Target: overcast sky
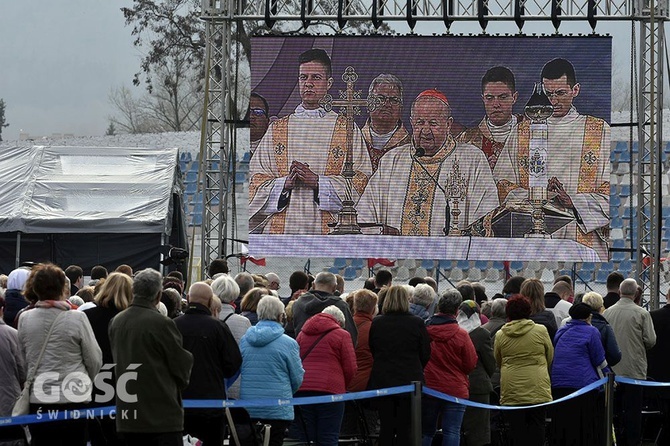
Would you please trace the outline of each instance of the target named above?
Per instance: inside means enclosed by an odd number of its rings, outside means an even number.
[[[0,0],[0,97],[6,102],[6,118],[10,126],[2,131],[3,140],[16,140],[21,130],[33,136],[47,136],[53,133],[72,133],[78,136],[103,135],[109,123],[108,118],[113,111],[108,102],[109,89],[123,85],[131,87],[136,94],[142,94],[142,87],[132,87],[132,75],[139,70],[140,53],[132,44],[131,29],[125,26],[120,7],[132,5],[132,0],[42,0],[38,2],[23,0]],[[598,24],[597,32],[614,34],[614,53],[613,62],[627,79],[630,27],[629,22]],[[524,32],[552,33],[553,28],[549,22],[526,24]],[[516,28],[513,22],[507,25],[491,23],[488,29],[489,33],[504,32],[516,33]],[[562,25],[561,32],[589,32],[590,28],[584,23]],[[472,23],[460,23],[452,26],[452,32],[479,32],[478,26]],[[439,33],[444,31],[444,26],[438,23],[426,29]]]

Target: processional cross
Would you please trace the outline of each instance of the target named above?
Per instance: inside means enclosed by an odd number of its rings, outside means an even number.
[[[361,91],[356,91],[355,86],[358,76],[353,67],[348,66],[343,73],[342,78],[346,85],[346,91],[340,91],[340,99],[334,100],[330,94],[326,95],[320,103],[326,111],[331,111],[333,106],[339,107],[339,114],[346,117],[346,152],[342,175],[346,183],[345,195],[339,215],[337,224],[330,234],[338,235],[351,234],[360,234],[361,230],[357,221],[357,212],[354,207],[353,194],[353,179],[355,175],[353,167],[353,152],[354,120],[356,115],[360,115],[362,107],[369,107],[369,99],[361,99]]]

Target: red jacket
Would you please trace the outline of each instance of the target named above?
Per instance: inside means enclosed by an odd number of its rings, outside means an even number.
[[[357,371],[354,377],[348,386],[347,390],[351,392],[357,392],[366,390],[373,364],[373,357],[369,345],[369,333],[373,317],[371,314],[358,312],[354,314],[354,321],[358,330],[358,338],[355,352],[357,364]]]
[[[431,341],[431,357],[424,370],[425,380],[425,385],[430,388],[458,398],[469,398],[469,385],[468,374],[475,369],[478,358],[475,348],[467,332],[458,326],[455,317],[445,314],[437,314],[427,322],[427,328]]]
[[[355,353],[351,336],[346,330],[342,329],[333,316],[323,313],[318,313],[307,320],[297,338],[305,372],[302,384],[299,391],[314,391],[335,394],[342,394],[346,392],[347,386],[352,379],[357,369]],[[310,348],[320,337],[324,332],[328,332],[309,353],[305,358],[305,355]]]

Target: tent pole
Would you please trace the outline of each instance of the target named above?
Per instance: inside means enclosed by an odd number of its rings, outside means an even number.
[[[21,233],[17,231],[16,244],[16,251],[15,264],[15,268],[19,268],[20,262],[20,253],[21,237]]]

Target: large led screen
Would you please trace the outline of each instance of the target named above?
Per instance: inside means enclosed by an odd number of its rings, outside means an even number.
[[[260,37],[252,39],[250,120],[251,158],[249,166],[249,253],[267,256],[374,257],[444,259],[608,261],[609,224],[611,37],[493,37],[407,37]]]

